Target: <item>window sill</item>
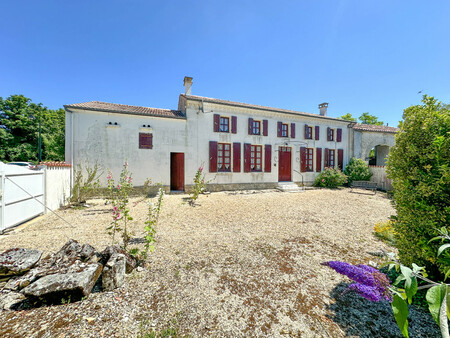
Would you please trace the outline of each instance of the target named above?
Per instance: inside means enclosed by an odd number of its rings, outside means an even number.
[[[139,131],[148,132],[152,132],[152,128],[150,127],[141,127],[140,126]]]

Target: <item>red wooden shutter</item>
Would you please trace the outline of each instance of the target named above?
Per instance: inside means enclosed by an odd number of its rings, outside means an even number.
[[[248,134],[251,135],[253,134],[253,120],[254,119],[250,118],[248,120]]]
[[[343,149],[338,149],[338,166],[341,171],[343,168]]]
[[[304,137],[305,139],[309,139],[308,125],[306,124],[305,123]]]
[[[271,160],[272,154],[271,150],[272,146],[266,144],[265,147],[265,155],[264,153],[265,162],[264,171],[267,172],[271,172]]]
[[[237,132],[237,118],[236,116],[232,116],[231,119],[231,125],[232,123],[231,129],[232,133],[236,134]]]
[[[251,172],[251,144],[244,143],[244,172]]]
[[[217,172],[217,142],[214,141],[210,141],[209,144],[209,172]]]
[[[319,126],[315,126],[315,140],[319,140],[320,131],[320,127]]]
[[[337,130],[337,142],[341,142],[342,140],[342,130],[343,129],[339,128]]]
[[[263,120],[263,136],[268,136],[268,120]]]
[[[241,152],[240,143],[233,143],[233,172],[240,172],[241,168]]]
[[[282,122],[277,122],[277,136],[280,137],[282,136]]]
[[[331,131],[330,127],[327,127],[327,141],[331,141],[330,135],[330,131]]]
[[[291,138],[295,138],[295,123],[291,123]]]
[[[144,133],[139,133],[139,149],[152,149],[153,146],[152,141],[152,134]]]
[[[322,161],[322,149],[320,148],[316,148],[316,172],[320,172],[321,171]]]
[[[300,147],[300,171],[302,172],[306,172],[306,158],[307,160],[306,151],[306,147]]]
[[[330,149],[326,148],[323,150],[325,151],[324,158],[324,168],[330,167],[329,166],[329,150]]]
[[[220,128],[219,130],[220,124],[220,115],[218,114],[214,114],[214,119],[213,128],[214,132],[219,132]]]

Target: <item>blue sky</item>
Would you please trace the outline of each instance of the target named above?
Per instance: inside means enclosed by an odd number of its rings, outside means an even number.
[[[397,125],[405,108],[421,101],[420,90],[450,104],[450,1],[321,0],[295,1],[146,1],[142,0],[74,1],[5,1],[0,2],[0,25],[1,48],[0,57],[0,97],[6,97],[12,94],[22,94],[53,109],[69,104],[94,100],[134,105],[176,109],[179,93],[183,92],[183,79],[186,74],[195,78],[191,94],[315,113],[320,102],[329,102],[329,116],[338,116],[347,113],[357,116],[366,111],[393,125]]]

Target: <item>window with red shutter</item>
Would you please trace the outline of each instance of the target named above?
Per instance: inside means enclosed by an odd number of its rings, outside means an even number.
[[[334,168],[335,166],[335,151],[334,149],[330,149],[329,151],[328,160],[329,167]]]
[[[218,114],[214,114],[213,117],[213,128],[214,132],[219,132],[220,124],[220,115]]]
[[[305,139],[312,139],[312,126],[307,126],[309,125],[305,124]]]
[[[337,137],[337,142],[341,142],[342,140],[342,130],[343,129],[339,128],[337,130],[337,135],[336,139]]]
[[[321,172],[322,162],[322,149],[320,148],[316,148],[316,172]]]
[[[306,172],[306,147],[300,147],[300,171],[302,172]]]
[[[263,120],[263,136],[268,136],[268,120]]]
[[[277,137],[281,137],[282,133],[282,122],[277,122]]]
[[[343,151],[345,150],[341,149],[338,149],[338,167],[341,171],[343,168]]]
[[[281,129],[281,137],[287,137],[289,136],[288,131],[288,124],[283,124],[282,122]]]
[[[152,134],[150,133],[139,133],[139,149],[152,149],[153,146],[152,141]]]
[[[319,126],[315,126],[315,140],[319,140],[320,132],[320,128]]]
[[[308,172],[312,172],[313,170],[313,148],[307,148],[306,151],[306,171]]]
[[[251,148],[251,144],[244,143],[244,172],[250,172],[251,170],[250,162],[251,154],[250,156]]]
[[[217,172],[217,153],[218,143],[214,141],[210,141],[209,144],[209,171],[212,172]]]
[[[334,129],[328,127],[327,130],[327,141],[334,141]]]
[[[229,119],[230,118],[221,116],[220,119],[220,125],[219,130],[220,132],[224,132],[228,133],[229,131]]]
[[[252,135],[253,131],[253,120],[254,119],[250,118],[248,120],[248,134],[251,135]]]
[[[240,143],[233,143],[233,172],[240,172],[241,168],[241,150]]]
[[[220,172],[230,172],[231,170],[231,144],[225,143],[218,143],[217,146],[217,170]]]
[[[237,132],[237,118],[236,116],[232,116],[231,121],[232,119],[231,124],[232,122],[232,128],[231,126],[232,133],[236,134]]]
[[[257,121],[253,120],[252,135],[260,135],[261,127],[261,121]]]
[[[291,123],[291,138],[295,138],[295,123]]]
[[[264,171],[267,172],[271,172],[271,160],[272,154],[271,150],[272,146],[270,145],[265,145],[264,159],[265,159]]]
[[[255,172],[259,172],[262,171],[262,146],[260,145],[251,145],[250,156],[250,170]]]

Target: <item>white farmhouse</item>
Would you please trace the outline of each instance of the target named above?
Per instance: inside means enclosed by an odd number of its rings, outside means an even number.
[[[204,167],[210,190],[221,190],[274,188],[281,182],[291,182],[311,185],[318,174],[326,167],[344,168],[349,159],[358,151],[358,157],[366,158],[368,143],[363,148],[360,144],[364,130],[355,128],[355,123],[327,116],[327,103],[319,104],[320,114],[313,114],[191,95],[192,78],[184,77],[185,93],[179,96],[178,110],[159,109],[93,101],[84,103],[66,105],[66,161],[75,167],[79,164],[93,166],[96,162],[105,169],[110,169],[117,178],[126,159],[134,179],[135,186],[143,185],[148,177],[154,183],[161,183],[171,190],[189,190],[196,172],[200,165]],[[392,138],[397,128],[382,127],[369,130],[373,133],[381,132]],[[385,146],[393,145],[390,138]],[[359,140],[355,142],[355,132]]]

